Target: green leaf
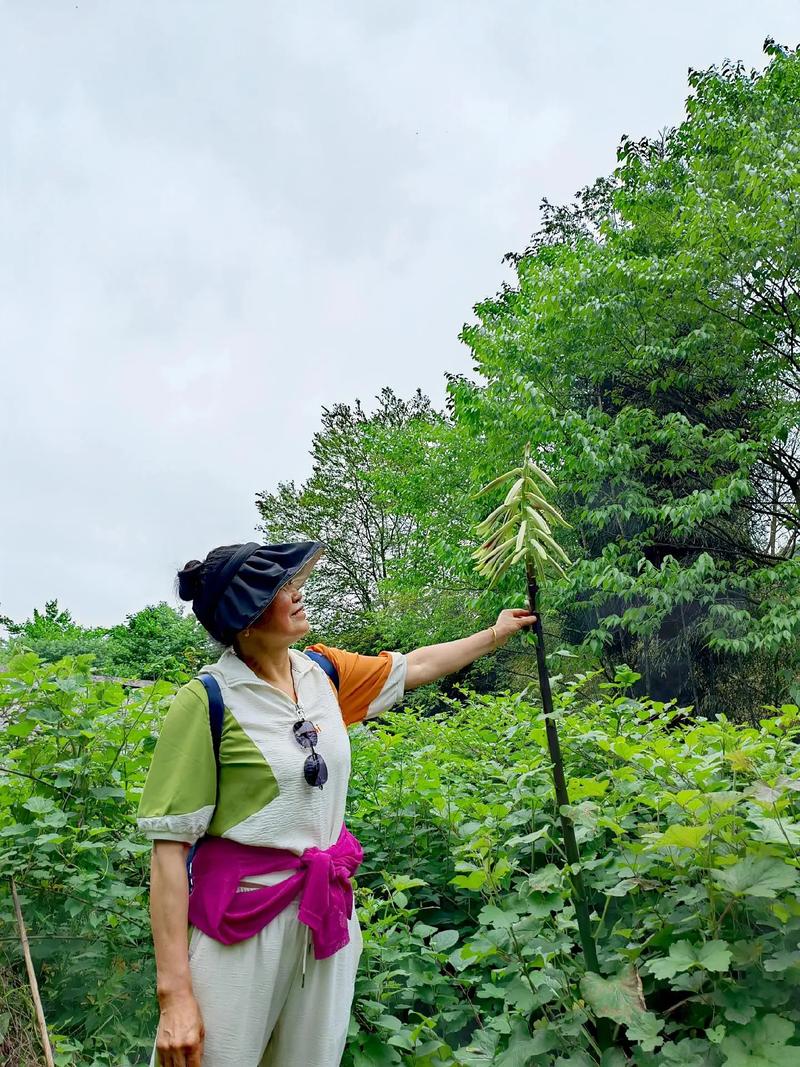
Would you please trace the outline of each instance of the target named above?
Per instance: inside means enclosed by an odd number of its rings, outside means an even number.
[[[664,832],[652,838],[652,847],[678,847],[696,850],[711,831],[712,827],[708,824],[693,826],[677,824],[671,826]]]
[[[727,944],[724,940],[713,940],[705,943],[701,946],[697,955],[697,963],[700,968],[712,972],[724,972],[728,970],[732,956]]]
[[[494,905],[490,904],[483,907],[478,917],[478,921],[485,926],[491,926],[501,929],[508,929],[515,923],[519,921],[520,915],[514,911],[501,909]]]
[[[644,1051],[651,1052],[660,1045],[662,1040],[660,1034],[664,1026],[664,1020],[658,1018],[653,1012],[641,1012],[627,1028],[628,1038],[632,1041],[638,1042]]]
[[[726,1037],[722,1042],[720,1048],[724,1056],[723,1067],[796,1067],[800,1059],[800,1047],[787,1046],[787,1042],[794,1036],[795,1025],[787,1019],[770,1013],[734,1035]]]
[[[628,1059],[626,1055],[618,1049],[609,1049],[602,1053],[601,1067],[627,1067]]]
[[[593,973],[585,974],[580,982],[582,995],[597,1016],[611,1019],[618,1023],[631,1024],[646,1010],[642,989],[641,981],[634,967],[629,967],[609,979]]]
[[[521,1020],[517,1020],[509,1037],[507,1048],[493,1062],[498,1067],[530,1067],[532,1057],[543,1055],[560,1045],[560,1039],[558,1033],[552,1028],[548,1026],[535,1030],[532,1036],[528,1033],[527,1025]]]
[[[746,895],[774,899],[777,891],[790,888],[798,883],[798,871],[781,860],[773,857],[756,858],[752,856],[747,856],[730,867],[722,869],[712,869],[711,873],[715,882],[735,896],[742,896]]]
[[[391,1067],[401,1063],[401,1057],[391,1046],[376,1035],[368,1035],[363,1041],[362,1047],[354,1052],[354,1067]]]
[[[119,787],[107,786],[101,786],[95,788],[90,791],[90,795],[98,799],[121,798],[125,798],[125,791]]]
[[[484,869],[478,869],[467,875],[457,875],[451,879],[451,883],[457,886],[468,890],[475,891],[480,890],[486,882],[487,874]]]
[[[696,968],[714,972],[723,972],[728,970],[732,956],[725,941],[712,941],[696,946],[685,940],[681,940],[670,945],[669,956],[648,961],[648,968],[655,977],[661,979],[671,979],[677,974]]]
[[[419,937],[425,938],[436,932],[436,928],[421,922],[417,922],[414,926],[412,932]]]
[[[568,794],[572,803],[590,797],[601,797],[605,795],[608,790],[611,783],[606,779],[601,780],[594,778],[570,778],[568,784]]]
[[[669,945],[669,956],[650,960],[647,965],[649,970],[656,978],[664,980],[673,978],[676,974],[690,970],[698,962],[693,947],[688,941],[679,941]]]
[[[791,968],[800,966],[800,951],[784,951],[775,954],[773,957],[764,960],[764,969],[768,972],[782,972]]]
[[[429,942],[432,949],[437,952],[443,952],[455,945],[459,939],[459,932],[454,929],[446,929],[439,932],[432,937]]]

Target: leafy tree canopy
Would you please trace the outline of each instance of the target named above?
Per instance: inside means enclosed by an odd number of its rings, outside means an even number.
[[[22,622],[5,621],[9,636],[5,643],[9,653],[26,649],[35,652],[44,662],[54,662],[66,656],[90,655],[96,672],[127,679],[179,678],[218,656],[214,644],[192,615],[187,616],[163,602],[128,615],[124,623],[108,628],[85,628],[76,623],[68,610],[60,608],[56,599],[47,602],[43,612],[35,609],[32,617]]]
[[[800,55],[766,42],[771,61],[762,73],[731,63],[691,73],[686,120],[653,140],[622,140],[615,173],[581,192],[570,209],[543,204],[543,225],[524,253],[512,256],[518,283],[476,307],[478,322],[463,331],[485,385],[451,375],[449,389],[457,420],[484,442],[494,470],[513,463],[527,440],[564,489],[561,505],[577,530],[571,550],[582,558],[559,595],[564,620],[607,660],[639,663],[649,690],[657,695],[678,676],[686,680],[679,698],[718,708],[727,684],[751,701],[757,688],[776,698],[797,683],[800,628],[800,361],[798,341],[800,314]]]

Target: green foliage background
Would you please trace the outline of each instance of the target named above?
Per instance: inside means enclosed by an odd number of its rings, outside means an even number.
[[[594,921],[604,978],[585,979],[567,886],[548,769],[541,712],[530,693],[462,694],[431,717],[400,711],[383,724],[358,727],[352,734],[354,758],[348,824],[366,847],[356,893],[365,943],[345,1064],[352,1067],[371,1065],[594,1064],[594,1023],[601,1014],[614,1021],[619,1052],[602,1063],[724,1065],[792,1064],[800,1053],[800,882],[797,867],[800,828],[800,713],[795,705],[771,709],[757,727],[688,719],[673,707],[628,695],[637,675],[623,671],[613,684],[587,673],[558,683],[557,709],[583,866],[590,879]],[[114,1067],[147,1063],[156,1024],[153,965],[147,914],[148,846],[135,836],[133,817],[160,719],[175,687],[163,682],[141,690],[91,681],[87,659],[46,665],[30,653],[13,658],[0,678],[0,878],[16,877],[59,1063]],[[18,1033],[28,1031],[10,896],[0,895],[3,1054],[16,1055]]]
[[[42,612],[35,608],[32,618],[19,623],[7,618],[3,620],[9,635],[5,643],[6,652],[33,651],[46,662],[54,662],[66,656],[90,655],[97,673],[124,679],[178,679],[216,658],[218,651],[206,632],[192,615],[185,615],[164,602],[128,615],[124,623],[110,628],[87,628],[79,625],[68,610],[59,608],[57,600],[47,601]]]

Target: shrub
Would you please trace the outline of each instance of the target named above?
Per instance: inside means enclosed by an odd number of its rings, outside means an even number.
[[[570,787],[571,811],[590,888],[602,975],[585,977],[560,849],[540,708],[520,693],[446,700],[440,713],[422,717],[407,710],[352,731],[353,769],[348,824],[366,847],[356,889],[365,943],[344,1067],[483,1065],[738,1067],[762,1067],[799,1062],[800,899],[798,893],[800,714],[797,707],[769,708],[756,726],[686,719],[671,705],[626,696],[633,675],[623,672],[612,685],[584,673],[565,684],[555,698]],[[174,688],[161,683],[142,690],[91,682],[87,657],[43,665],[32,654],[14,657],[0,678],[0,878],[16,877],[59,1066],[124,1067],[148,1062],[157,1017],[147,908],[148,846],[134,835],[134,815],[158,724]],[[30,1026],[9,895],[0,895],[0,972],[7,1033]],[[614,1048],[597,1049],[597,1017],[610,1021]]]

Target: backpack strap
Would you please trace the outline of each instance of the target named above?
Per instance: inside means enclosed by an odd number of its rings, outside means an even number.
[[[328,657],[321,653],[314,651],[306,651],[305,654],[320,666],[332,681],[337,691],[339,690],[339,674],[334,664]]]
[[[224,703],[220,687],[215,678],[209,674],[200,674],[199,679],[206,690],[208,698],[209,722],[215,759],[216,773],[216,783],[215,806],[219,798],[220,759],[220,751],[224,714]]]
[[[214,677],[209,674],[202,674],[198,676],[207,693],[209,722],[215,761],[216,775],[215,808],[219,799],[220,769],[220,752],[224,715],[224,702],[219,684]],[[193,887],[191,868],[193,858],[203,839],[202,836],[190,849],[186,861],[190,893]]]

